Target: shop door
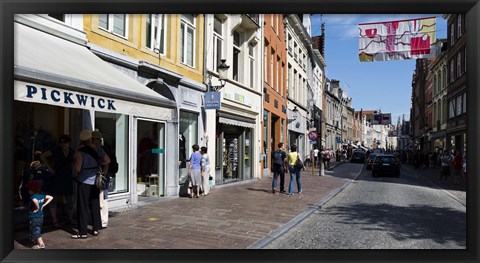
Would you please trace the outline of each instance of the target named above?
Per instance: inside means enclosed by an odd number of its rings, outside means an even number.
[[[165,124],[163,123],[142,119],[138,119],[137,124],[137,171],[136,175],[137,183],[137,193],[139,196],[152,197],[164,195],[165,177]]]

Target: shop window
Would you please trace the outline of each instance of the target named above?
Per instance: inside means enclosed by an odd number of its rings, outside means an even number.
[[[187,161],[190,157],[193,152],[192,147],[195,144],[199,144],[200,147],[207,145],[200,145],[198,139],[198,114],[192,112],[180,111],[179,136],[179,169],[180,167],[179,182],[180,184],[184,182],[187,176],[187,171],[188,163]],[[208,152],[213,154],[214,150],[213,149],[209,149]]]
[[[111,180],[108,186],[109,194],[112,194],[128,192],[129,188],[129,150],[129,133],[128,131],[129,123],[128,115],[99,112],[95,112],[95,129],[101,132],[103,137],[102,142],[104,148],[111,160],[116,159],[118,166],[118,170]]]
[[[165,155],[161,152],[165,153],[165,123],[142,119],[138,119],[137,124],[137,162],[136,177],[137,181],[136,188],[136,194],[143,196],[163,196],[165,187]]]
[[[111,33],[122,37],[127,38],[127,15],[125,14],[100,14],[99,17],[99,27]]]
[[[166,44],[165,40],[166,20],[167,15],[163,14],[148,14],[146,22],[146,44],[147,48],[152,49],[155,53],[159,53],[165,56],[165,48]]]
[[[180,53],[182,63],[192,67],[194,66],[195,40],[195,32],[196,28],[195,21],[196,15],[192,14],[181,14],[180,42],[181,48]]]

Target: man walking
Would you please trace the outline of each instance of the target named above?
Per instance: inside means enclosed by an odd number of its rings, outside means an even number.
[[[284,162],[286,155],[285,151],[283,149],[284,144],[280,142],[278,145],[278,149],[272,153],[272,170],[273,174],[272,189],[272,193],[276,194],[276,190],[277,180],[279,176],[280,178],[280,192],[283,193],[285,192],[284,187],[284,179],[285,175]]]
[[[454,157],[449,153],[449,151],[445,149],[443,153],[440,158],[441,164],[441,172],[439,180],[439,184],[440,183],[444,182],[447,183],[449,175],[450,175],[450,166],[452,165]]]

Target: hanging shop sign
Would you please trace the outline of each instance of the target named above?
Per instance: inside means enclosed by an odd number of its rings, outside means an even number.
[[[219,92],[206,92],[204,96],[204,102],[205,102],[204,106],[205,110],[213,109],[217,110],[221,108],[221,93]]]

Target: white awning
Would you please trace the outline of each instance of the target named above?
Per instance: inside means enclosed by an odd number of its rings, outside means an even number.
[[[250,123],[242,121],[230,119],[229,118],[219,117],[219,122],[231,125],[239,126],[249,128],[254,128],[255,126],[255,124],[254,123]]]
[[[116,113],[121,113],[166,120],[171,119],[174,113],[175,102],[168,99],[138,82],[133,78],[115,68],[95,55],[86,47],[15,22],[14,27],[14,50],[15,100],[48,104],[64,107],[87,109]]]
[[[250,118],[243,116],[239,116],[234,114],[230,114],[225,112],[217,112],[218,118],[218,122],[221,123],[243,127],[250,128],[255,128],[255,119]]]

